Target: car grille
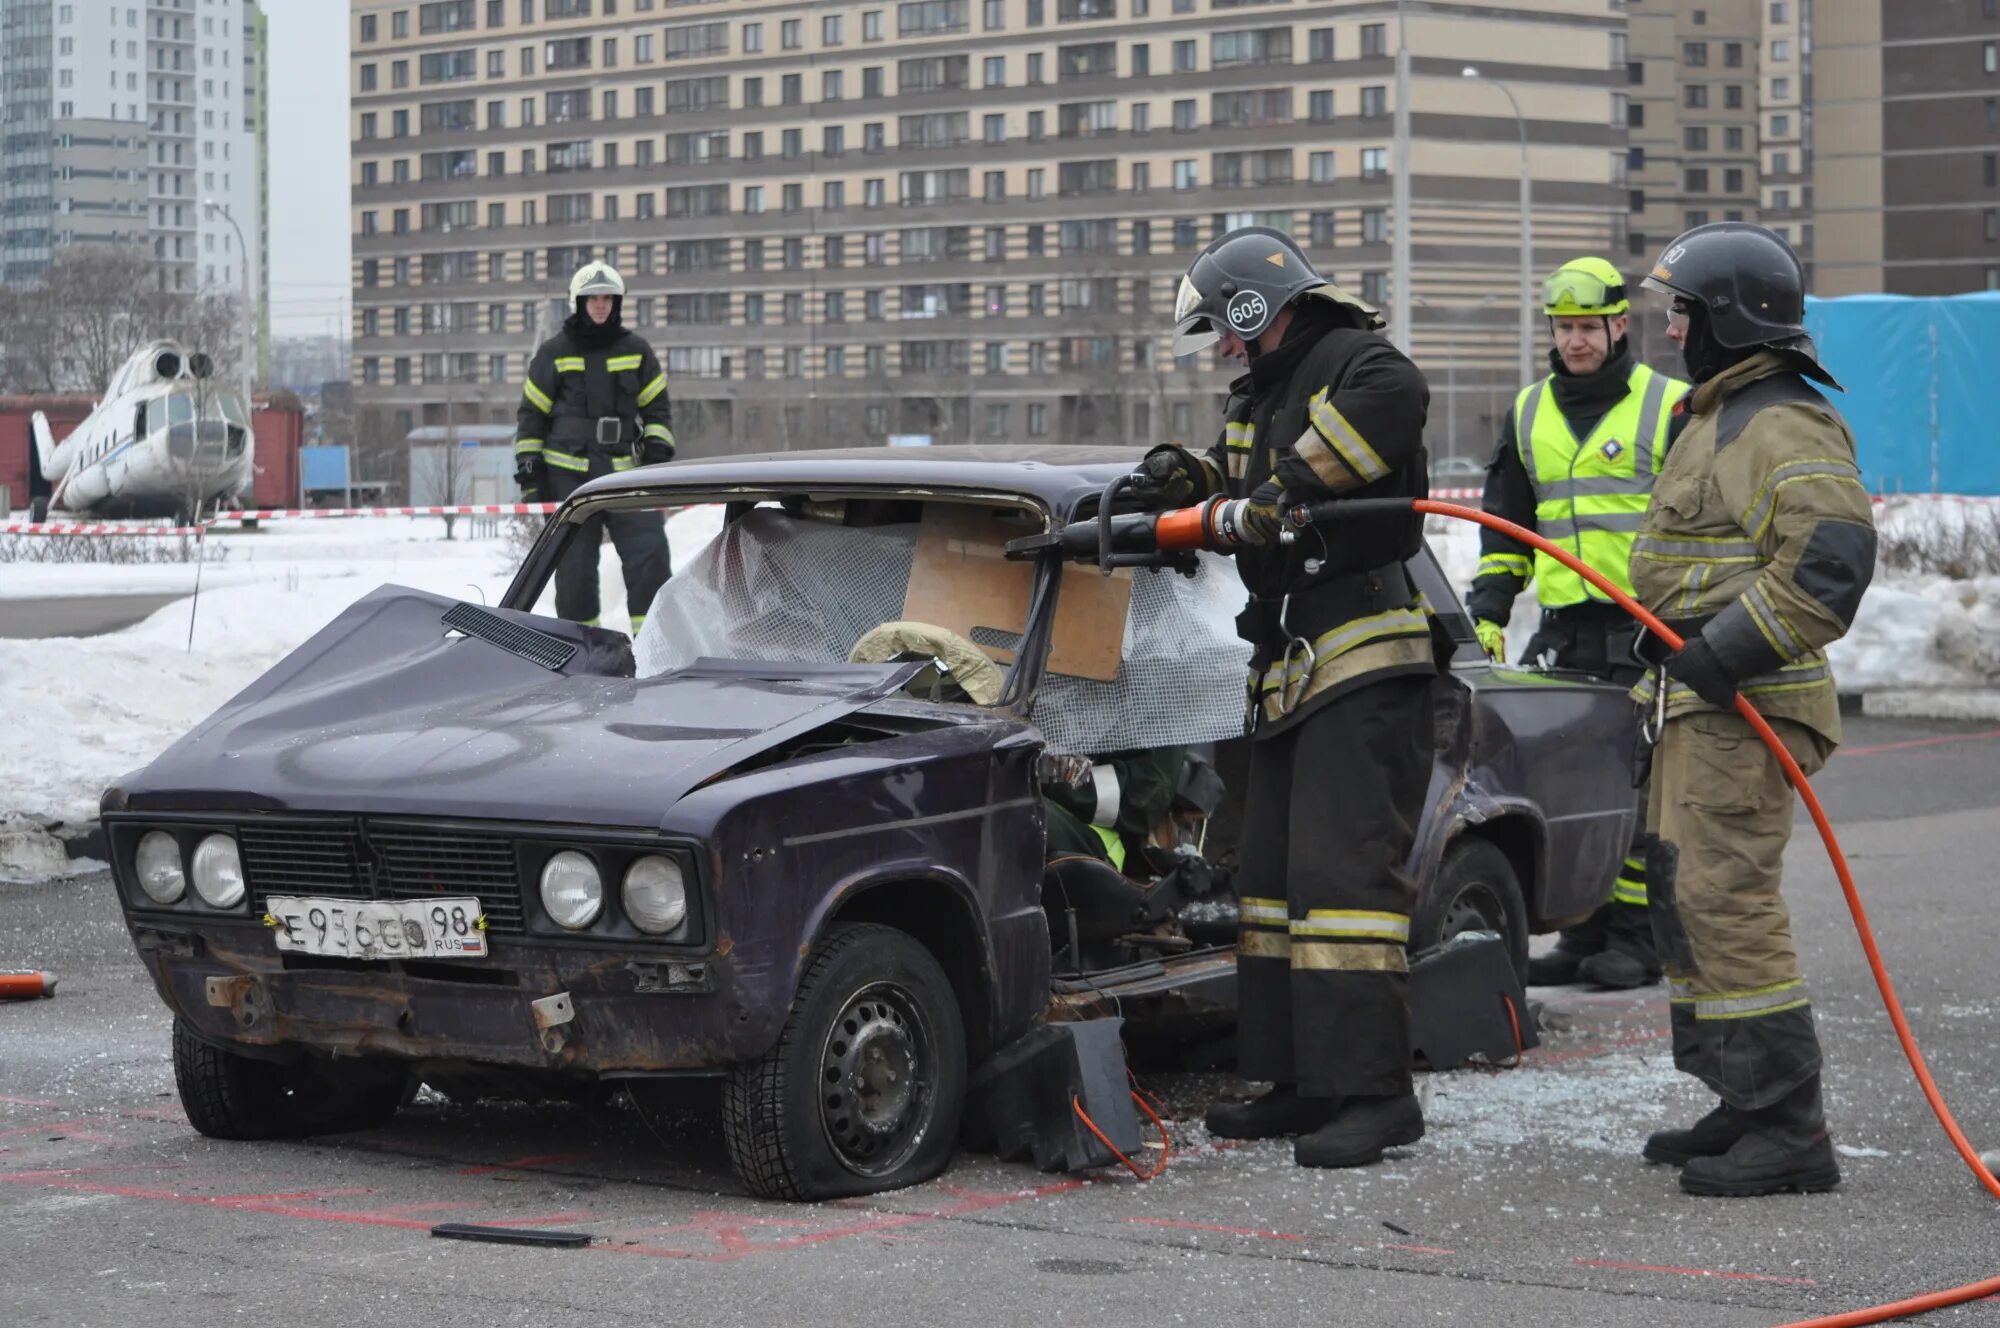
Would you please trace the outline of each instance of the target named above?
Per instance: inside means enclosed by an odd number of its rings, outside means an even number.
[[[270,895],[308,895],[352,899],[469,896],[479,898],[493,934],[518,935],[524,931],[524,917],[514,845],[503,837],[370,825],[366,839],[380,865],[371,886],[361,867],[368,858],[357,826],[351,824],[242,826],[237,836],[254,907],[261,910]]]

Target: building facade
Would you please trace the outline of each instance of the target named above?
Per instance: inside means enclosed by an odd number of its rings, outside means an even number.
[[[1235,225],[1268,224],[1295,236],[1327,276],[1388,309],[1391,283],[1397,4],[1384,0],[920,0],[776,4],[754,0],[352,0],[354,371],[358,408],[398,438],[418,427],[511,419],[527,357],[565,312],[568,275],[594,256],[618,265],[629,286],[625,318],[658,348],[673,382],[677,435],[692,454],[845,445],[916,433],[936,441],[1210,441],[1232,370],[1206,355],[1177,363],[1166,349],[1176,282],[1201,246]],[[1409,0],[1412,348],[1432,379],[1432,450],[1483,456],[1514,385],[1521,128],[1533,175],[1538,268],[1624,243],[1627,93],[1623,19],[1600,0],[1529,0],[1493,9]],[[1468,63],[1516,94],[1522,125],[1499,89],[1463,76]]]
[[[253,309],[262,303],[261,103],[257,93],[261,13],[253,0],[0,0],[0,278],[14,284],[36,281],[58,251],[81,244],[149,245],[169,290],[247,295]],[[220,210],[203,207],[210,199],[227,209],[242,229],[243,243]]]
[[[1823,296],[1874,291],[1928,295],[2000,289],[2000,4],[1993,0],[1820,0],[1809,8],[1812,44],[1812,203],[1816,289]]]

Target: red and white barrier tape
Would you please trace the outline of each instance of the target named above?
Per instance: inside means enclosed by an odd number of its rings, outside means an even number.
[[[217,513],[205,526],[142,526],[111,522],[16,524],[0,526],[0,534],[55,536],[194,536],[223,522],[253,520],[348,517],[383,517],[544,515],[556,511],[558,503],[519,503],[391,508],[295,509],[261,509]]]
[[[388,517],[549,515],[558,509],[558,503],[516,503],[504,504],[392,507],[241,510],[217,513],[205,526],[143,526],[114,523],[53,523],[0,525],[0,535],[55,536],[114,536],[151,537],[194,536],[223,522],[257,520]],[[2000,503],[2000,496],[1909,493],[1871,496],[1871,502],[1880,505],[1890,500],[1941,501],[1980,505]],[[1484,490],[1469,488],[1444,488],[1430,491],[1434,499],[1461,500],[1482,498]]]

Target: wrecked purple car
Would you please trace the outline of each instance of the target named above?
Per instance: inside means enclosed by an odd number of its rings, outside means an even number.
[[[1243,592],[1225,561],[1204,557],[1193,575],[1063,564],[1059,551],[1009,558],[1008,544],[1088,517],[1136,452],[1085,448],[930,448],[732,457],[630,471],[585,486],[550,523],[498,607],[480,608],[389,585],[370,594],[102,801],[114,872],[135,944],[174,1016],[180,1097],[195,1128],[216,1138],[299,1137],[386,1122],[419,1081],[456,1098],[557,1095],[652,1078],[718,1077],[731,1162],[754,1193],[807,1199],[891,1189],[935,1175],[950,1159],[972,1069],[1037,1024],[1119,1008],[1136,1043],[1213,1052],[1232,1027],[1234,902],[1229,886],[1247,649],[1232,630]],[[1606,683],[1488,665],[1452,590],[1427,552],[1412,569],[1458,648],[1436,689],[1439,758],[1414,866],[1424,885],[1413,950],[1470,930],[1499,932],[1520,965],[1529,935],[1583,916],[1604,899],[1632,829],[1627,701]],[[660,591],[636,640],[532,612],[580,520],[605,510],[723,504],[723,531]],[[1049,860],[1042,790],[1055,757],[1183,746],[1199,773],[1147,851],[1123,865]]]

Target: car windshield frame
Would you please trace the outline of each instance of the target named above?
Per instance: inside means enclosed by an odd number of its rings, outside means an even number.
[[[669,509],[715,504],[726,506],[728,522],[764,503],[794,498],[814,503],[860,498],[1019,508],[1040,519],[1042,534],[1056,527],[1057,516],[1046,501],[1035,495],[989,484],[965,487],[859,480],[772,485],[745,481],[615,490],[576,495],[555,513],[516,573],[500,602],[501,607],[531,614],[570,541],[589,518],[608,512]],[[998,701],[990,708],[1026,721],[1042,682],[1053,637],[1063,566],[1058,549],[1041,550],[1032,560],[1034,574],[1014,665],[1006,671],[1006,684]]]

